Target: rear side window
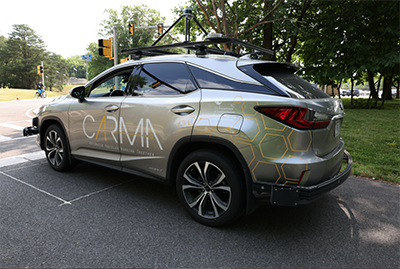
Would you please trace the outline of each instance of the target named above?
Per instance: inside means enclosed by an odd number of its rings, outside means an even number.
[[[262,75],[268,82],[281,90],[286,91],[291,97],[298,98],[312,99],[323,98],[330,98],[330,96],[326,94],[316,87],[299,76],[295,74],[289,69],[284,66],[276,64],[258,64],[253,67],[255,71]]]
[[[251,84],[237,82],[218,75],[202,69],[189,65],[189,68],[193,74],[197,82],[201,88],[214,89],[220,89],[235,90],[271,94],[272,92],[266,88],[262,86]]]
[[[177,95],[185,94],[194,91],[196,87],[186,66],[182,63],[154,63],[150,64],[146,64],[142,66],[139,74],[137,77],[133,92],[133,95],[142,96]]]

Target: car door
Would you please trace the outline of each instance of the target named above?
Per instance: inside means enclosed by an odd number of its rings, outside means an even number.
[[[131,93],[122,103],[120,115],[120,138],[121,160],[123,170],[134,173],[141,172],[161,178],[165,178],[168,158],[173,147],[180,139],[191,136],[194,123],[198,115],[201,95],[185,63],[181,62],[159,62],[143,64],[139,67],[138,74],[134,76],[135,82],[130,89]]]
[[[69,112],[70,144],[71,152],[75,157],[94,162],[99,162],[114,168],[120,167],[120,152],[119,145],[118,124],[121,104],[125,97],[125,87],[132,72],[133,67],[113,71],[106,74],[87,87],[86,92],[85,101],[81,102],[74,100],[70,107]]]

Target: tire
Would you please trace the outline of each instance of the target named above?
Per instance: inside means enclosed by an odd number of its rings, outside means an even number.
[[[52,124],[54,125],[49,126],[45,133],[44,141],[45,145],[45,152],[47,160],[50,165],[54,170],[59,171],[67,171],[74,167],[70,164],[69,157],[69,150],[66,138],[64,133],[60,126],[56,124]]]
[[[47,96],[46,92],[43,92],[41,96],[41,98],[46,98]]]
[[[236,161],[223,154],[210,150],[198,150],[188,155],[181,164],[178,170],[176,186],[179,198],[189,215],[197,221],[203,224],[216,227],[227,225],[242,215],[245,207],[245,184],[243,175]]]
[[[37,91],[34,96],[35,99],[38,99],[39,97],[39,93]]]

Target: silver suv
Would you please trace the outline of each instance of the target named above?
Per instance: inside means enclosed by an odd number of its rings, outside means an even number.
[[[239,57],[222,55],[205,55],[201,52],[196,54],[159,56],[129,61],[113,67],[97,76],[85,85],[72,89],[70,95],[61,97],[41,107],[38,116],[33,119],[33,126],[25,128],[24,135],[37,134],[38,145],[44,150],[51,167],[59,172],[71,169],[77,160],[95,163],[151,179],[167,182],[175,186],[180,200],[186,210],[193,218],[201,223],[212,226],[226,225],[245,213],[251,213],[258,204],[266,202],[276,205],[292,206],[309,203],[344,182],[350,174],[352,163],[351,157],[345,150],[340,134],[344,113],[341,100],[333,99],[295,74],[296,68],[289,64],[259,60],[249,55]],[[342,163],[346,167],[341,173]]]

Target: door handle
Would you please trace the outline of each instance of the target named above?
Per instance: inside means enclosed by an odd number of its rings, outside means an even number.
[[[120,108],[116,105],[109,105],[104,108],[108,111],[106,112],[108,112],[112,113],[118,110]]]
[[[195,109],[193,107],[185,105],[179,105],[181,106],[177,106],[171,109],[172,112],[178,115],[187,115],[195,111]]]

